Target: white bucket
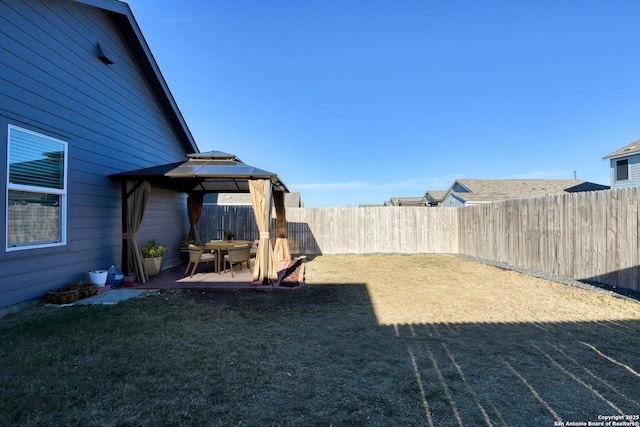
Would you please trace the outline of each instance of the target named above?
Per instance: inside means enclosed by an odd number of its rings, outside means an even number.
[[[89,272],[90,282],[95,284],[99,287],[101,287],[105,286],[108,273],[108,271],[106,270],[95,270]]]

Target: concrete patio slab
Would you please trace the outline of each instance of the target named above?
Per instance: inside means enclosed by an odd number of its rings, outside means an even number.
[[[90,297],[81,299],[76,301],[75,304],[104,304],[109,305],[118,303],[118,302],[134,298],[139,296],[146,292],[146,290],[125,288],[118,288],[116,289],[109,289],[108,291],[99,293]]]

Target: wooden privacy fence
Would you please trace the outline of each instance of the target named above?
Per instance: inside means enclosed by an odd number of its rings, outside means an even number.
[[[529,269],[636,290],[640,290],[638,272],[639,260],[638,219],[639,187],[612,190],[575,193],[502,202],[459,209],[459,253]]]
[[[287,230],[292,254],[446,253],[464,254],[517,267],[566,276],[581,280],[595,281],[639,291],[639,277],[638,206],[640,198],[640,187],[602,191],[576,193],[516,200],[459,208],[382,207],[344,208],[287,208]],[[250,206],[205,206],[198,228],[203,239],[220,239],[224,230],[232,229],[238,239],[255,239],[259,234]]]
[[[456,210],[434,209],[415,207],[365,207],[361,208],[287,208],[287,227],[292,253],[354,254],[387,253],[413,254],[418,253],[457,253],[458,242],[456,214]]]
[[[376,207],[364,208],[287,208],[287,230],[291,252],[297,254],[349,254],[394,253],[412,254],[417,253],[457,253],[458,238],[457,233],[457,217],[455,209],[447,210],[408,207],[398,208]],[[222,239],[224,230],[234,231],[237,239],[251,240],[257,238],[259,233],[251,206],[227,206],[205,205],[197,228],[202,240]],[[275,239],[276,220],[272,220],[272,239]]]
[[[253,240],[259,238],[259,232],[253,211],[252,206],[230,206],[204,205],[202,214],[197,226],[200,237],[203,242],[211,240],[220,240],[224,239],[224,231],[229,230],[235,232],[235,239],[242,240]],[[274,229],[275,225],[270,228]]]

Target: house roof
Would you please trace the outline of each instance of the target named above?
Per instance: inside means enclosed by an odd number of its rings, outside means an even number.
[[[385,206],[426,206],[426,202],[424,197],[392,197],[389,202],[385,202]]]
[[[69,0],[74,2],[98,8],[109,12],[124,41],[132,53],[132,57],[142,72],[149,86],[177,136],[186,153],[195,153],[199,151],[193,137],[161,72],[128,4],[115,0]]]
[[[556,194],[602,190],[609,189],[609,186],[602,185],[581,180],[528,180],[524,179],[488,180],[457,179],[447,192],[445,197],[452,193],[458,198],[466,202],[481,203],[531,197],[537,197]],[[470,192],[454,192],[453,189],[458,184]]]
[[[610,159],[614,158],[630,156],[631,155],[640,154],[640,140],[637,140],[603,157],[603,159]]]
[[[435,202],[439,202],[443,199],[447,192],[446,190],[427,190],[424,197],[429,201]]]

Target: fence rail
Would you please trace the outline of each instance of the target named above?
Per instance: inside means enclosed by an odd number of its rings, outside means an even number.
[[[287,230],[292,253],[298,254],[441,253],[465,254],[518,267],[592,281],[639,291],[639,243],[638,238],[640,187],[602,191],[577,193],[509,201],[462,208],[377,207],[353,208],[287,208]],[[259,234],[251,207],[245,206],[205,206],[198,228],[202,239],[222,238],[223,230],[232,229],[239,239],[252,239]],[[275,220],[271,228],[275,231]]]

